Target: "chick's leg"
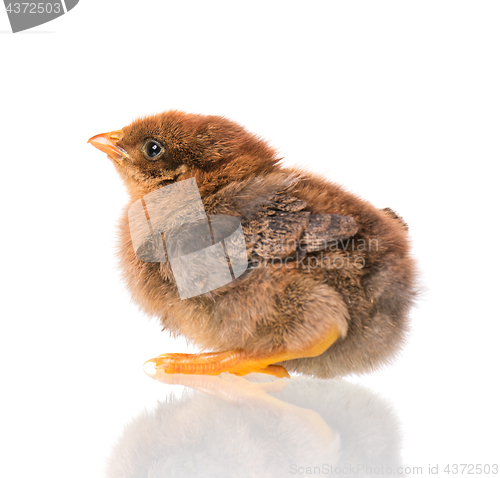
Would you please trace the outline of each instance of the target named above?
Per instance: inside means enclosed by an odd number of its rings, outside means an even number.
[[[288,351],[280,351],[266,355],[255,353],[250,353],[244,350],[232,350],[216,353],[184,354],[177,353],[171,354],[164,354],[148,361],[153,363],[157,369],[161,369],[165,373],[199,374],[204,375],[218,375],[224,372],[228,372],[241,376],[252,372],[269,374],[281,378],[290,376],[285,368],[279,365],[272,365],[280,362],[300,358],[318,356],[328,349],[339,337],[339,331],[335,328],[317,342],[300,350]]]
[[[280,366],[275,366],[263,360],[250,355],[243,350],[229,350],[218,353],[182,354],[163,354],[155,358],[148,361],[154,363],[157,370],[161,370],[165,373],[176,374],[218,375],[224,372],[229,372],[238,375],[243,375],[254,372],[271,374],[280,378],[289,376],[285,368]]]

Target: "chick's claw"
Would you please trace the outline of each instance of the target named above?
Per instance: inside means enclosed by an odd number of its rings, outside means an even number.
[[[264,358],[260,359],[250,358],[247,354],[242,351],[225,351],[227,352],[213,353],[187,354],[177,353],[163,354],[155,358],[148,360],[145,365],[149,363],[153,363],[156,369],[169,374],[221,375],[221,373],[228,372],[240,376],[252,373],[262,373],[272,375],[278,378],[290,377],[284,366],[272,365],[269,360]]]

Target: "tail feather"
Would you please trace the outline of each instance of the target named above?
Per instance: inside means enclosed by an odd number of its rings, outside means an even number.
[[[408,224],[406,223],[402,217],[403,216],[398,215],[395,211],[390,208],[387,207],[381,210],[391,217],[399,221],[405,229],[405,230],[409,230]]]

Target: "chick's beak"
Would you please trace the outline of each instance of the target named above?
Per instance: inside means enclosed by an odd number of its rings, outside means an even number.
[[[117,130],[110,132],[96,135],[90,138],[88,142],[101,151],[105,152],[108,156],[117,162],[122,166],[123,159],[130,159],[129,155],[124,149],[119,147],[116,143],[124,136],[122,130]]]

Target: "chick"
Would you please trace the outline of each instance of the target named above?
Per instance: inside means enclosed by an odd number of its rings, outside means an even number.
[[[170,111],[138,119],[121,130],[94,136],[88,141],[109,155],[130,196],[130,206],[160,188],[194,178],[208,217],[222,215],[238,217],[244,234],[249,265],[245,273],[221,287],[194,297],[181,300],[169,260],[162,262],[143,262],[135,254],[126,208],[119,226],[119,257],[124,276],[133,299],[147,314],[157,317],[163,326],[175,336],[182,335],[207,353],[196,354],[165,354],[151,360],[162,372],[213,375],[228,372],[241,375],[256,371],[286,378],[288,371],[324,378],[371,371],[390,361],[400,349],[408,329],[408,315],[417,295],[415,263],[411,256],[406,223],[390,209],[381,210],[324,178],[299,169],[282,167],[277,152],[262,139],[227,118]]]

